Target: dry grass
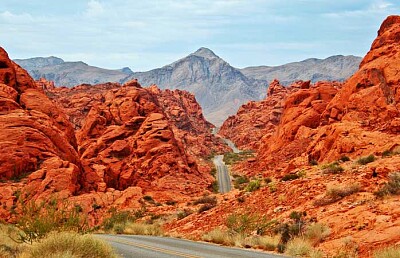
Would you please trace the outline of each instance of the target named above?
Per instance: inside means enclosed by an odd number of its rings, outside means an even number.
[[[400,256],[400,246],[396,246],[398,247],[392,247],[386,248],[382,250],[375,252],[373,257],[376,258],[399,258]]]
[[[285,253],[291,256],[298,257],[305,257],[309,256],[314,249],[313,249],[312,245],[309,241],[302,238],[295,238],[290,241],[287,244]]]
[[[246,237],[245,235],[221,230],[222,229],[215,229],[202,236],[202,240],[228,246],[244,247],[249,248],[260,248],[269,251],[274,251],[279,243],[280,237],[279,235],[273,236],[250,236]]]
[[[23,250],[26,246],[27,245],[22,244],[18,244],[9,237],[17,238],[19,231],[15,226],[9,225],[0,224],[0,258],[2,258],[17,257]]]
[[[275,236],[252,236],[245,239],[243,243],[244,244],[243,246],[247,247],[260,248],[269,251],[274,251],[277,247],[279,243],[280,239],[280,238],[279,234]]]
[[[38,243],[34,243],[30,249],[29,249],[20,256],[23,258],[44,258],[42,257],[51,258],[67,258],[71,257],[76,258],[110,258],[117,257],[110,246],[104,242],[89,235],[82,235],[70,232],[57,232],[51,233],[40,242]]]
[[[321,242],[330,234],[330,230],[329,227],[323,224],[318,223],[314,223],[307,226],[305,234],[305,237],[311,241],[313,245],[315,245]]]
[[[233,240],[232,235],[225,231],[219,229],[215,229],[203,235],[202,240],[219,244],[230,246],[234,245],[235,241]]]
[[[338,201],[342,199],[347,196],[351,195],[360,191],[361,189],[359,184],[355,182],[355,184],[340,186],[334,186],[327,188],[327,190],[325,196],[320,199],[317,199],[314,203],[315,206],[321,206],[330,204]]]
[[[124,224],[125,228],[123,229],[121,233],[127,234],[138,235],[148,235],[161,236],[163,235],[163,231],[159,224],[147,224],[143,223],[131,222],[132,223],[128,223]]]

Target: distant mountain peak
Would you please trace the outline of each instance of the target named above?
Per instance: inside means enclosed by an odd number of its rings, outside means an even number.
[[[219,58],[213,51],[207,48],[203,47],[200,48],[195,52],[190,55],[193,55],[209,59],[218,58]]]

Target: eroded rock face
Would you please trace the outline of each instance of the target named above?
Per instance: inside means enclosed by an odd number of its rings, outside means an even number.
[[[400,80],[397,74],[400,67],[400,45],[397,39],[400,32],[400,25],[398,16],[390,16],[384,21],[370,50],[363,60],[358,71],[344,84],[333,82],[319,82],[314,85],[298,85],[295,91],[290,91],[290,87],[286,89],[286,93],[277,96],[281,102],[272,102],[276,86],[271,87],[272,95],[261,102],[250,102],[247,106],[243,106],[236,116],[229,118],[225,123],[221,131],[225,135],[232,138],[239,146],[258,149],[257,170],[275,171],[288,172],[299,166],[307,165],[312,159],[321,162],[330,162],[336,160],[343,155],[357,157],[374,153],[379,154],[386,150],[395,150],[400,143],[397,135],[400,129],[399,106],[400,97],[399,92]],[[279,112],[274,111],[280,106]],[[278,115],[270,116],[271,112]]]
[[[285,87],[281,85],[278,80],[275,80],[269,85],[266,99],[261,101],[251,101],[240,107],[236,115],[229,117],[223,124],[219,131],[219,134],[230,139],[241,149],[250,149],[257,150],[259,147],[261,138],[270,136],[275,130],[280,121],[284,108],[284,101],[289,94],[298,90],[297,84],[292,87]]]
[[[0,178],[4,183],[0,183],[0,190],[2,194],[0,200],[0,213],[3,219],[9,219],[11,215],[10,211],[17,201],[16,192],[24,191],[27,199],[46,199],[50,194],[57,193],[65,197],[70,197],[78,192],[81,187],[80,181],[82,174],[80,168],[81,164],[77,149],[75,134],[71,124],[62,111],[46,97],[42,90],[37,87],[26,71],[21,68],[10,60],[6,52],[0,47],[0,147],[1,151],[0,160]],[[12,183],[8,180],[18,181],[22,179],[21,183]]]
[[[0,157],[0,218],[11,221],[18,215],[20,203],[48,201],[54,198],[80,205],[89,215],[92,225],[101,221],[101,214],[111,207],[137,209],[143,206],[143,194],[153,196],[156,201],[174,200],[183,202],[206,192],[214,179],[210,174],[210,165],[204,161],[204,157],[225,148],[211,133],[212,125],[204,119],[202,112],[193,95],[183,91],[160,91],[155,85],[148,89],[141,87],[137,80],[130,81],[123,85],[116,83],[109,83],[98,85],[80,85],[71,89],[63,88],[54,88],[52,83],[44,80],[34,82],[25,71],[11,61],[2,48],[0,54],[0,146],[2,150]]]

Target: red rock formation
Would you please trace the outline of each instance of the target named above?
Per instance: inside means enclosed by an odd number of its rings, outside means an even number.
[[[255,162],[245,162],[235,167],[250,175],[268,176],[275,180],[275,190],[271,191],[266,187],[249,195],[240,195],[247,200],[243,202],[236,202],[239,195],[233,196],[227,202],[210,212],[190,218],[190,223],[184,221],[169,225],[169,229],[196,235],[201,231],[207,231],[218,225],[223,224],[228,213],[237,211],[259,213],[283,220],[293,211],[306,210],[308,215],[331,227],[331,235],[319,247],[334,256],[334,251],[343,248],[345,240],[351,239],[352,245],[357,247],[360,257],[369,257],[372,251],[385,246],[398,244],[400,240],[400,225],[398,204],[399,196],[389,196],[384,200],[377,199],[373,194],[387,181],[387,175],[400,169],[399,154],[389,157],[379,157],[386,150],[398,153],[400,143],[399,128],[400,78],[397,73],[400,69],[400,16],[390,16],[384,21],[370,50],[363,60],[358,71],[345,84],[321,82],[314,85],[305,85],[296,91],[288,93],[283,101],[283,109],[278,125],[262,138],[255,137],[243,142],[245,146],[260,138],[261,142]],[[254,127],[253,117],[262,117],[263,111],[260,107],[263,102],[249,105],[246,109],[242,108],[238,115],[228,120],[224,133],[233,135],[240,130],[258,133],[259,129]],[[344,198],[340,201],[320,207],[314,202],[325,195],[330,186],[343,187],[348,185],[360,185],[361,192]],[[315,160],[323,164],[338,160],[342,155],[348,156],[353,160],[342,164],[344,171],[338,174],[327,174],[323,172],[323,166],[310,166],[309,161]],[[379,158],[368,165],[360,165],[354,160],[370,154],[374,154]],[[284,182],[279,179],[285,174],[300,172],[306,176],[297,180]],[[247,118],[248,127],[244,129],[237,129],[244,126]],[[265,112],[269,114],[271,107],[266,106]],[[207,225],[200,222],[208,220]]]
[[[26,193],[30,197],[41,198],[36,194],[39,187],[48,194],[59,193],[67,197],[72,196],[80,189],[80,161],[77,151],[76,139],[72,126],[62,111],[45,96],[42,90],[37,87],[27,72],[11,61],[5,51],[0,47],[0,147],[1,151],[0,160],[0,179],[6,181],[11,179],[16,180],[26,177],[25,182],[20,184],[0,183],[0,190],[2,194],[0,200],[0,213],[3,219],[9,219],[11,208],[16,202],[15,191],[24,188],[32,190]],[[29,183],[33,180],[39,183],[35,185]]]
[[[205,193],[214,179],[210,174],[210,165],[203,160],[205,156],[226,148],[211,133],[212,126],[204,119],[202,112],[193,95],[182,91],[160,91],[154,86],[149,89],[142,88],[136,79],[125,84],[109,83],[95,86],[87,85],[76,86],[72,89],[53,87],[51,82],[40,80],[35,83],[25,71],[11,61],[4,50],[0,48],[0,146],[2,150],[0,157],[0,218],[8,220],[13,219],[11,212],[12,208],[18,213],[17,199],[20,198],[22,202],[48,200],[52,198],[66,199],[70,202],[80,204],[90,216],[92,225],[102,220],[98,216],[110,207],[138,209],[143,205],[143,194],[152,195],[157,201],[174,200],[182,202]],[[94,203],[105,209],[92,208]]]
[[[288,94],[289,94],[298,90],[297,84],[292,87],[285,87],[281,85],[278,80],[275,80],[269,85],[266,99],[262,101],[251,101],[241,106],[236,115],[229,117],[223,124],[219,131],[219,134],[231,140],[241,149],[250,149],[255,150],[259,148],[260,140],[264,137],[269,137],[275,130],[280,121],[283,110],[284,102]]]
[[[203,158],[213,152],[218,152],[226,148],[221,142],[210,133],[212,125],[205,120],[200,107],[192,94],[182,91],[161,91],[155,85],[147,89],[141,87],[136,80],[122,86],[115,83],[111,83],[92,86],[88,85],[77,86],[72,89],[58,88],[46,92],[62,106],[77,130],[78,142],[82,161],[84,165],[87,188],[103,191],[109,187],[122,190],[133,185],[141,186],[145,191],[159,191],[169,190],[163,195],[178,196],[177,192],[187,193],[192,192],[202,193],[213,180],[209,175],[210,165],[204,162]],[[168,182],[160,182],[156,180],[178,180],[180,174],[184,175],[182,181],[194,182],[195,187],[189,191],[190,186],[185,186]],[[190,177],[195,174],[195,178]]]

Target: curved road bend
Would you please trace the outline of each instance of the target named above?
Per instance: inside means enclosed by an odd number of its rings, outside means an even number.
[[[121,257],[128,258],[134,257],[147,258],[170,258],[174,257],[197,258],[203,257],[208,258],[278,258],[283,256],[274,255],[259,251],[225,247],[201,242],[197,242],[173,238],[149,236],[125,235],[97,235],[95,236],[111,244],[116,251]]]
[[[228,168],[225,164],[223,160],[224,155],[217,155],[213,157],[213,162],[217,170],[217,180],[219,188],[219,192],[222,193],[226,193],[230,191],[232,187],[231,184],[231,180]]]

